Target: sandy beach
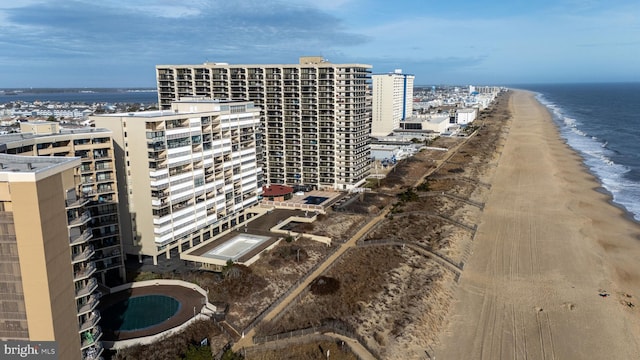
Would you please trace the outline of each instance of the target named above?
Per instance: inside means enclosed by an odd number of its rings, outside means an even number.
[[[610,204],[608,195],[598,191],[599,183],[584,167],[579,156],[564,143],[545,108],[536,101],[532,93],[516,90],[511,97],[509,106],[512,116],[509,134],[491,181],[491,187],[472,247],[473,252],[464,269],[449,316],[449,324],[445,327],[431,356],[443,359],[640,359],[640,225],[629,220],[621,210]]]

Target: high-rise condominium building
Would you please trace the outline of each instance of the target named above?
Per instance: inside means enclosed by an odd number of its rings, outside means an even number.
[[[99,340],[101,333],[98,323],[100,315],[95,309],[98,303],[97,282],[93,276],[96,270],[95,264],[91,259],[95,251],[89,240],[91,236],[86,230],[91,219],[88,208],[89,200],[77,188],[75,178],[82,159],[65,157],[23,156],[0,154],[0,340],[57,341],[57,358],[62,359],[98,359],[103,350]]]
[[[261,135],[258,145],[258,161],[265,173],[266,184],[281,184],[319,188],[350,189],[363,184],[370,168],[369,138],[371,119],[371,111],[367,101],[367,90],[371,66],[363,64],[333,64],[320,57],[301,57],[298,64],[272,64],[232,65],[225,63],[206,63],[199,65],[156,65],[159,103],[161,108],[168,109],[172,101],[188,96],[204,96],[216,99],[250,100],[261,108]]]
[[[173,256],[170,252],[183,251],[247,220],[248,215],[244,210],[256,204],[262,192],[257,180],[262,171],[256,164],[256,129],[260,124],[259,111],[252,102],[229,102],[200,98],[187,98],[172,103],[169,110],[150,111],[92,116],[97,126],[108,128],[113,131],[115,146],[121,213],[128,215],[121,223],[125,253],[152,256],[155,264],[159,255]]]
[[[413,97],[414,75],[407,74],[403,74],[400,69],[396,69],[393,73],[381,74],[376,74],[372,75],[373,85],[373,96],[372,125],[371,136],[384,136],[388,135],[394,130],[400,128],[400,122],[412,116],[413,108]]]
[[[0,153],[33,156],[50,156],[81,157],[81,163],[75,174],[76,189],[86,201],[86,214],[89,218],[85,227],[73,229],[74,234],[85,236],[93,250],[92,258],[96,267],[96,277],[101,283],[110,284],[118,283],[125,279],[124,257],[120,240],[119,219],[117,201],[117,190],[114,161],[113,145],[110,130],[94,128],[61,129],[57,122],[36,121],[21,123],[21,133],[0,135]]]

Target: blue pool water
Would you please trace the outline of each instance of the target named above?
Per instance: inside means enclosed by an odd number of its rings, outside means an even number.
[[[304,199],[306,204],[318,205],[322,203],[328,199],[328,197],[313,196],[309,196]]]
[[[115,331],[132,331],[144,329],[162,323],[177,313],[180,307],[180,302],[172,297],[163,295],[145,295],[130,298],[119,302],[111,306],[102,312],[102,325],[106,328]]]

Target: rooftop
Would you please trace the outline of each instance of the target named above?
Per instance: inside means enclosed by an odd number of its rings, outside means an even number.
[[[68,129],[61,129],[59,133],[47,133],[35,134],[30,132],[28,133],[12,133],[0,135],[0,144],[4,144],[29,139],[33,139],[51,136],[60,135],[88,134],[95,133],[97,134],[106,132],[111,134],[111,131],[103,128],[83,127],[78,128]]]
[[[32,181],[49,176],[55,173],[80,165],[80,158],[76,157],[52,157],[26,156],[18,155],[0,154],[0,181]]]
[[[271,186],[267,186],[263,187],[263,196],[266,197],[271,197],[284,196],[284,195],[293,193],[294,189],[292,187],[281,185],[269,185]]]
[[[181,99],[172,101],[172,109],[162,110],[157,110],[134,112],[128,112],[104,114],[96,114],[91,117],[120,117],[143,118],[150,118],[175,116],[182,114],[192,114],[216,112],[223,112],[230,111],[232,105],[245,105],[247,110],[255,109],[252,101],[238,100],[234,100],[214,99],[206,97],[185,97]],[[198,105],[204,105],[199,108]]]

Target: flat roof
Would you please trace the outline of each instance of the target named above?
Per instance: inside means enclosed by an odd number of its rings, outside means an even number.
[[[215,113],[226,112],[230,111],[230,105],[246,105],[246,112],[258,111],[260,109],[255,106],[254,102],[249,100],[233,100],[215,99],[203,97],[187,97],[185,98],[171,101],[172,104],[200,104],[211,105],[208,107],[200,108],[187,111],[173,108],[169,109],[152,110],[136,112],[127,112],[104,114],[100,114],[92,115],[91,118],[102,117],[119,117],[142,118],[148,118],[167,117],[194,114]]]
[[[36,181],[62,171],[73,168],[80,165],[81,161],[79,157],[32,156],[28,156],[4,154],[0,154],[0,181]]]
[[[80,127],[76,128],[69,128],[61,129],[59,133],[47,133],[35,134],[31,132],[21,133],[14,133],[4,134],[0,135],[0,143],[8,143],[31,139],[36,139],[49,137],[53,137],[63,135],[73,135],[94,134],[98,134],[107,133],[103,135],[108,135],[112,134],[112,131],[104,128],[84,127]]]

